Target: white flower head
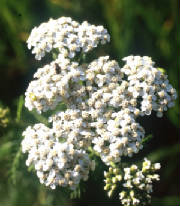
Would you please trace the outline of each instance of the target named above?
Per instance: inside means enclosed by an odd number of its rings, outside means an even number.
[[[58,49],[59,53],[65,57],[74,58],[77,52],[81,50],[84,52],[88,52],[98,45],[99,43],[104,44],[110,40],[110,36],[107,31],[103,26],[98,26],[92,25],[85,21],[81,24],[73,20],[69,17],[62,17],[56,20],[52,19],[45,23],[42,23],[39,27],[35,27],[32,31],[27,41],[28,47],[29,49],[33,48],[32,53],[34,53],[37,60],[41,60],[42,57],[44,57],[46,52],[50,52],[53,49]]]
[[[22,153],[28,153],[28,157],[26,161],[27,166],[33,164],[40,182],[54,189],[58,186],[68,187],[74,191],[81,180],[88,180],[89,171],[95,169],[95,161],[90,159],[89,154],[93,147],[94,153],[98,154],[103,162],[108,165],[120,163],[123,156],[131,157],[143,148],[142,141],[145,135],[145,130],[137,121],[137,116],[151,115],[152,111],[155,111],[158,117],[163,117],[163,112],[174,105],[174,101],[177,97],[176,91],[169,82],[166,75],[160,69],[155,67],[155,64],[150,57],[130,56],[123,58],[125,65],[121,69],[117,61],[111,60],[109,56],[102,56],[90,62],[84,61],[80,57],[99,45],[110,41],[110,36],[107,31],[103,26],[96,26],[85,21],[81,24],[73,20],[69,17],[62,17],[56,20],[52,19],[33,29],[27,41],[28,47],[35,54],[35,58],[39,60],[48,52],[57,53],[55,60],[37,70],[25,93],[25,106],[30,110],[36,109],[40,113],[59,108],[60,104],[65,106],[48,118],[51,128],[40,123],[30,126],[23,132]],[[152,185],[153,181],[159,180],[159,175],[153,173],[161,168],[159,163],[152,164],[149,160],[145,158],[141,170],[134,163],[131,167],[127,167],[121,172],[125,175],[120,174],[118,170],[110,168],[110,173],[105,173],[106,183],[105,189],[109,190],[107,194],[111,197],[118,181],[122,181],[122,186],[126,189],[119,194],[121,202],[125,206],[145,204],[141,199],[140,193],[143,193],[146,199],[150,199],[150,194],[153,190]],[[111,175],[112,172],[114,175],[111,181]],[[108,182],[112,183],[111,188]]]
[[[81,149],[77,149],[74,145],[67,142],[60,142],[54,133],[53,129],[49,129],[49,128],[42,124],[36,124],[33,128],[29,127],[25,130],[23,134],[24,138],[22,142],[22,150],[24,153],[28,153],[28,158],[26,162],[27,166],[33,164],[41,183],[54,189],[55,189],[57,185],[65,187],[70,187],[73,191],[77,186],[81,179],[86,180],[88,179],[89,171],[90,170],[94,169],[94,161],[90,160],[88,155],[85,151]]]

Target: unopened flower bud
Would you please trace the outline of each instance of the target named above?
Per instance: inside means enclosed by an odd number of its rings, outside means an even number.
[[[113,186],[112,184],[111,190],[113,190],[113,192],[116,188],[117,187],[115,183]]]
[[[107,178],[106,181],[106,183],[111,183],[111,178]]]
[[[114,190],[110,190],[108,193],[108,197],[112,197],[113,191]]]
[[[136,165],[132,165],[130,169],[132,172],[133,172],[137,170],[137,166]]]
[[[157,68],[158,70],[164,74],[166,73],[166,70],[162,68]]]
[[[120,199],[122,199],[126,196],[126,192],[124,191],[123,191],[119,193]]]
[[[111,173],[113,173],[113,168],[111,166],[109,169],[110,174]]]
[[[115,177],[113,177],[112,180],[113,183],[115,183],[119,180]]]
[[[132,189],[130,192],[130,196],[133,197],[134,197],[134,191]]]
[[[106,184],[104,187],[104,190],[108,190],[112,187],[111,186],[110,184]]]
[[[117,175],[116,177],[118,180],[119,181],[123,180],[122,179],[122,175]]]
[[[119,168],[115,168],[114,167],[113,172],[115,175],[119,174],[120,170]]]
[[[157,170],[159,170],[161,167],[160,163],[155,163],[154,165],[154,169]]]

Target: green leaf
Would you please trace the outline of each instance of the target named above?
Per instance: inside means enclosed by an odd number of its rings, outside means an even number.
[[[157,150],[154,151],[148,155],[149,160],[150,159],[154,162],[159,161],[166,158],[170,156],[177,155],[179,152],[179,144],[174,144],[176,145],[161,148]]]
[[[179,103],[178,105],[179,100],[180,99],[176,100],[176,102],[175,106],[169,109],[167,113],[167,115],[171,122],[178,128],[179,126]]]
[[[19,98],[17,106],[17,113],[16,118],[16,122],[19,122],[21,118],[22,110],[24,102],[24,97],[22,94]]]
[[[11,153],[13,144],[10,140],[9,142],[7,142],[1,145],[0,150],[0,160],[4,159],[4,157],[5,157]]]
[[[81,194],[80,186],[78,186],[74,191],[70,193],[70,197],[71,199],[75,199],[80,198]]]
[[[153,135],[151,134],[142,139],[141,143],[144,145],[150,141],[153,137]]]
[[[167,196],[169,197],[159,198],[153,198],[152,201],[152,205],[157,206],[157,205],[160,206],[179,206],[180,204],[180,198],[177,196]]]
[[[44,123],[42,124],[48,125],[48,119],[43,116],[39,114],[35,111],[33,110],[31,113],[35,119],[39,122]]]
[[[16,182],[16,176],[17,170],[20,164],[20,160],[22,156],[22,154],[21,147],[19,147],[18,151],[17,151],[12,163],[12,166],[10,172],[10,176],[13,184],[17,183]]]

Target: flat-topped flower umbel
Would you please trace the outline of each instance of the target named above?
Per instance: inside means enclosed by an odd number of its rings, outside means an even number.
[[[30,126],[23,132],[22,151],[28,153],[27,166],[33,164],[41,183],[54,189],[58,186],[67,187],[74,191],[82,180],[88,180],[89,170],[94,170],[95,162],[92,158],[92,153],[98,155],[107,166],[114,166],[111,170],[120,171],[117,178],[108,179],[106,183],[111,182],[115,183],[123,179],[123,187],[126,189],[120,193],[120,200],[124,206],[144,204],[144,199],[148,201],[150,193],[152,189],[152,180],[159,180],[159,176],[152,174],[155,170],[160,168],[159,163],[155,164],[151,164],[146,158],[140,171],[136,165],[122,169],[123,161],[123,157],[132,157],[144,147],[142,143],[145,136],[145,131],[136,118],[151,115],[154,110],[158,118],[162,117],[164,111],[173,106],[177,95],[175,90],[169,82],[166,74],[156,67],[150,57],[129,56],[122,59],[126,62],[121,69],[117,61],[111,60],[109,56],[102,56],[90,62],[77,59],[83,55],[92,50],[100,44],[104,44],[111,39],[105,27],[92,25],[87,22],[79,23],[68,17],[62,17],[56,20],[51,19],[47,22],[33,29],[27,42],[28,48],[32,48],[35,58],[39,60],[48,52],[56,52],[55,59],[50,63],[38,69],[29,85],[25,94],[25,105],[30,111],[34,109],[39,113],[54,110],[60,104],[66,105],[66,109],[59,111],[54,114],[49,116],[50,128],[41,123]],[[106,186],[104,190],[108,190],[108,194],[110,197],[116,187],[112,185],[112,187]],[[140,198],[141,190],[145,191]],[[131,175],[132,167],[135,169]],[[143,172],[147,169],[150,173]]]
[[[104,44],[110,40],[110,36],[107,31],[103,26],[98,26],[92,25],[85,21],[81,24],[73,20],[69,17],[62,17],[56,20],[51,19],[46,23],[42,23],[39,27],[35,27],[32,31],[27,41],[29,50],[33,47],[32,53],[34,53],[37,60],[41,60],[42,57],[44,57],[46,52],[50,52],[53,48],[58,49],[59,53],[64,55],[65,57],[72,58],[74,57],[76,53],[80,51],[87,52],[91,50],[95,47],[97,47],[98,43]]]

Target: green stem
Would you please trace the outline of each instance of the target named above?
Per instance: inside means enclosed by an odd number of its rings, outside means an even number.
[[[78,57],[79,64],[85,63],[86,59],[86,54],[85,54],[81,51],[79,58]]]

